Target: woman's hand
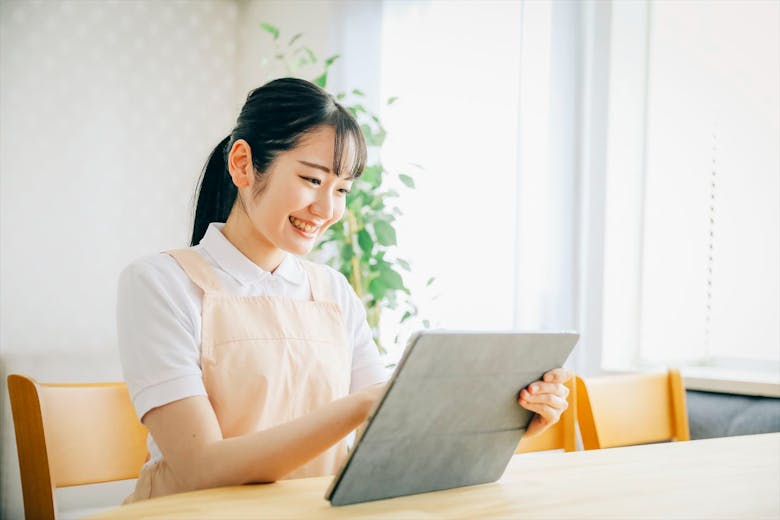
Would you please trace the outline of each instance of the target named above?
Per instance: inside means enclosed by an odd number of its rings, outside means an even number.
[[[525,408],[536,413],[528,427],[525,436],[532,437],[540,434],[557,422],[568,406],[567,398],[570,390],[563,384],[572,377],[571,372],[563,368],[557,368],[544,374],[543,380],[534,382],[519,392],[518,403]]]

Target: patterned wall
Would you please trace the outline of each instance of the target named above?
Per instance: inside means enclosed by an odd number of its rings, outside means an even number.
[[[241,5],[237,2],[215,1],[1,1],[0,12],[0,350],[4,371],[23,371],[45,380],[119,378],[114,329],[115,288],[119,271],[135,257],[186,244],[189,232],[191,203],[197,177],[210,150],[230,130],[243,97],[236,92],[237,27]],[[21,498],[8,407],[4,400],[1,514],[8,518],[22,517]]]
[[[137,255],[184,244],[188,234],[190,204],[197,175],[211,147],[228,132],[237,107],[233,74],[236,44],[230,27],[236,22],[237,6],[231,2],[7,2],[3,4],[2,28],[1,161],[2,175],[2,350],[67,347],[76,332],[84,347],[100,349],[112,332],[112,287],[122,266]],[[50,344],[56,330],[59,344]]]

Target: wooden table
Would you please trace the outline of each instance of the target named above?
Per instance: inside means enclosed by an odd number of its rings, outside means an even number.
[[[501,479],[496,483],[332,508],[323,496],[332,478],[328,477],[283,481],[272,484],[240,486],[199,491],[158,498],[114,509],[95,517],[110,519],[133,518],[363,518],[401,519],[406,518],[671,518],[780,518],[780,433],[619,448],[583,452],[530,454],[515,456]]]

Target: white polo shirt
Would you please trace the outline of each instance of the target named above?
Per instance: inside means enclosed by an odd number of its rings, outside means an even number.
[[[118,342],[124,377],[139,418],[151,409],[191,396],[206,395],[200,364],[202,291],[194,284],[171,256],[161,253],[137,260],[124,269],[119,278],[117,312]],[[288,253],[274,273],[266,272],[247,258],[226,239],[221,231],[224,224],[211,223],[200,245],[193,247],[213,268],[226,294],[246,296],[275,296],[309,300],[311,292],[308,278],[298,258]],[[343,275],[328,266],[333,297],[341,309],[346,327],[346,335],[353,351],[350,392],[387,380],[389,374],[383,364],[371,335],[363,305]],[[153,460],[159,451],[150,443]]]

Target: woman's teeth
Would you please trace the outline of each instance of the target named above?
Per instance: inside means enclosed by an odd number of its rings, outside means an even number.
[[[317,227],[306,223],[291,216],[290,216],[289,220],[295,227],[305,232],[309,233],[313,233],[317,228]]]

